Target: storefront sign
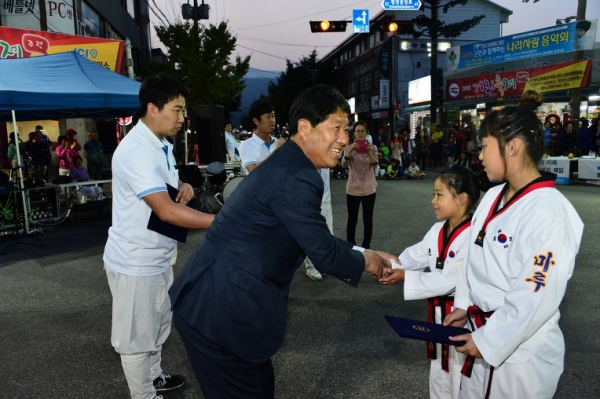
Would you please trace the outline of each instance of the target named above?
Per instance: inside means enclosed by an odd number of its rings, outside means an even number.
[[[379,108],[389,108],[390,105],[389,100],[390,96],[389,87],[389,80],[385,79],[381,79],[380,82]]]
[[[381,110],[383,111],[372,112],[371,114],[371,118],[374,119],[387,119],[389,115],[389,111],[387,110]]]
[[[408,103],[409,105],[432,101],[431,100],[431,76],[425,76],[425,77],[408,82]]]
[[[503,37],[450,48],[446,53],[447,61],[447,70],[452,71],[505,62],[571,52],[578,50],[586,50],[593,49],[596,35],[597,19],[593,20],[583,20]]]
[[[589,85],[592,64],[592,60],[579,60],[533,68],[455,79],[448,79],[446,86],[446,98],[452,100],[458,100],[492,98],[513,97],[519,96],[526,90],[531,89],[540,93],[566,90],[585,87]],[[410,85],[409,87],[409,98],[410,96]]]
[[[0,58],[25,58],[42,55],[60,53],[73,51],[106,68],[117,72],[121,71],[124,46],[122,41],[97,38],[21,29],[0,26]]]
[[[567,157],[548,157],[541,160],[538,166],[539,170],[553,173],[557,175],[556,180],[556,184],[570,184],[570,172],[571,160]]]
[[[381,74],[384,78],[390,78],[392,65],[391,62],[391,54],[392,52],[391,41],[386,41],[381,47],[378,53],[378,64],[379,70]]]
[[[371,110],[374,110],[379,109],[379,96],[371,96]]]
[[[600,158],[583,157],[578,160],[578,175],[579,179],[594,180],[600,180]]]
[[[41,30],[40,15],[41,8],[40,6],[41,0],[3,0],[3,5],[0,9],[0,21],[2,21],[2,25],[25,29],[36,30]],[[72,0],[44,0],[45,5],[46,23],[48,30],[71,34],[75,34],[75,13]]]

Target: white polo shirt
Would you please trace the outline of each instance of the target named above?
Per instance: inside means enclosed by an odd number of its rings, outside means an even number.
[[[230,155],[232,161],[240,161],[239,150],[237,141],[230,131],[229,132],[225,131],[225,138],[226,150],[229,155]]]
[[[178,188],[178,172],[175,166],[176,162],[172,152],[172,145],[166,140],[159,140],[143,122],[139,121],[133,129],[125,137],[115,151],[112,160],[112,190],[113,194],[112,215],[112,225],[109,230],[103,258],[105,264],[116,272],[133,276],[148,276],[161,274],[171,266],[170,261],[176,245],[176,241],[163,235],[147,229],[151,209],[142,198],[146,195],[161,191],[167,191],[165,182]]]
[[[242,171],[244,175],[248,174],[246,166],[263,161],[267,156],[275,150],[276,146],[276,139],[272,136],[270,136],[270,144],[264,141],[255,133],[248,139],[242,142],[239,146],[239,151],[241,159]]]

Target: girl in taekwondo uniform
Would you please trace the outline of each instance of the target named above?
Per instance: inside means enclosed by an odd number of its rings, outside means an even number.
[[[490,113],[482,123],[479,134],[483,145],[480,158],[490,179],[506,182],[489,190],[473,215],[468,260],[458,281],[455,296],[455,309],[446,319],[444,324],[461,325],[468,319],[472,333],[450,338],[467,342],[456,351],[469,355],[461,382],[460,398],[552,398],[563,370],[565,346],[558,322],[560,317],[559,309],[568,281],[572,274],[583,231],[583,223],[572,205],[554,186],[555,175],[540,172],[537,166],[543,154],[543,126],[533,111],[542,103],[541,96],[533,91],[526,91],[520,106],[509,106]]]
[[[404,281],[404,300],[428,299],[429,309],[429,321],[441,324],[445,316],[451,313],[453,302],[453,298],[456,282],[468,252],[471,222],[471,213],[480,196],[479,182],[474,173],[466,168],[458,166],[444,170],[434,180],[432,205],[438,222],[431,228],[422,241],[404,250],[399,256],[400,265],[388,272],[379,281],[384,284],[394,284]],[[431,359],[429,381],[430,398],[446,399],[451,398],[458,398],[461,376],[461,369],[464,363],[465,357],[447,345],[443,345],[427,342],[427,357]],[[428,267],[432,272],[425,272]]]

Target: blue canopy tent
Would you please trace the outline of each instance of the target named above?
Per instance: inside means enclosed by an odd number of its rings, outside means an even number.
[[[16,141],[18,142],[17,115],[20,120],[34,120],[94,117],[114,117],[131,115],[139,106],[138,95],[141,83],[108,70],[73,52],[34,57],[14,59],[0,59],[0,121],[12,121],[15,128]],[[17,145],[17,155],[19,168],[22,162]],[[27,217],[25,213],[25,226],[28,234],[29,230]],[[20,173],[20,188],[25,187]],[[25,195],[22,190],[22,199],[25,206]]]
[[[12,119],[11,113],[12,109],[17,113],[19,120],[31,120],[94,117],[114,117],[131,115],[139,106],[138,96],[140,83],[109,70],[73,52],[69,52],[36,57],[13,59],[0,59],[0,120],[7,121]]]

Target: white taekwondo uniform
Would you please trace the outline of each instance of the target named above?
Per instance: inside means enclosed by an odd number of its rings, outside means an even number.
[[[507,204],[501,204],[507,184],[494,187],[484,196],[473,217],[467,265],[458,282],[455,297],[455,308],[466,309],[472,303],[487,312],[494,312],[487,320],[486,324],[472,333],[472,337],[484,359],[475,361],[471,378],[462,377],[461,398],[483,398],[487,390],[491,372],[490,398],[550,398],[554,395],[563,368],[565,347],[562,333],[558,324],[560,314],[558,309],[566,290],[567,282],[572,275],[583,232],[583,223],[572,205],[554,186],[554,175],[546,174],[515,194]],[[481,246],[475,243],[483,228],[485,233]]]
[[[405,249],[400,255],[401,267],[406,270],[404,286],[404,300],[425,299],[453,295],[457,280],[467,256],[470,236],[470,217],[455,228],[450,237],[446,238],[447,232],[447,221],[442,221],[434,224],[421,242]],[[429,382],[430,398],[451,399],[458,399],[461,377],[461,369],[465,360],[465,356],[457,352],[453,347],[445,347],[449,356],[447,371],[442,368],[443,350],[442,345],[436,343],[435,358],[431,360]],[[435,323],[442,324],[442,309],[437,302],[435,308]],[[443,263],[436,268],[438,257],[444,257]],[[431,272],[425,274],[424,270],[429,267]]]

